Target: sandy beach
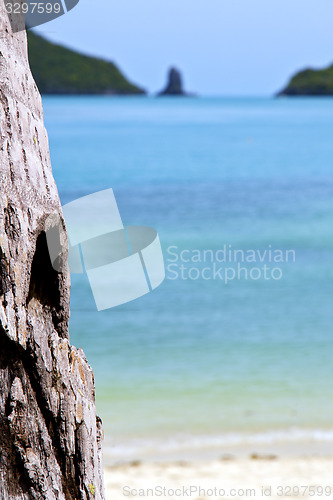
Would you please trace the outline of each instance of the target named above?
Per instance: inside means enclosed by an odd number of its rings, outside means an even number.
[[[272,456],[254,455],[248,458],[237,458],[225,457],[219,460],[190,462],[146,463],[137,461],[130,464],[105,468],[106,500],[116,500],[126,498],[191,498],[195,500],[205,500],[209,498],[264,498],[277,499],[290,497],[303,499],[308,498],[333,498],[333,457],[321,457],[279,458]]]

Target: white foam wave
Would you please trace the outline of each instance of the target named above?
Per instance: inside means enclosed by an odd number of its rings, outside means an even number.
[[[133,439],[114,440],[107,436],[105,442],[104,453],[107,460],[116,461],[123,461],[154,456],[160,456],[171,455],[176,456],[188,452],[195,454],[204,450],[218,450],[221,452],[226,449],[241,447],[247,447],[264,445],[296,445],[300,443],[318,444],[323,443],[333,443],[333,429],[326,430],[314,429],[300,429],[295,428],[287,430],[277,430],[254,433],[227,433],[219,435],[181,435],[170,437],[161,437]]]

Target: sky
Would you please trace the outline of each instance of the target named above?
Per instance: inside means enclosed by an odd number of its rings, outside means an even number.
[[[308,67],[321,68],[333,63],[333,4],[331,0],[251,0],[170,0],[162,2],[158,0],[80,0],[79,4],[67,14],[40,27],[36,30],[51,40],[88,54],[101,57],[115,62],[129,79],[153,93],[159,91],[165,86],[167,70],[171,65],[181,69],[186,89],[204,95],[269,96],[279,91],[296,71]]]

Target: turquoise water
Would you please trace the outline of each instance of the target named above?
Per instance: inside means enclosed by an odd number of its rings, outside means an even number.
[[[332,366],[333,330],[333,150],[332,146],[333,99],[222,99],[71,98],[44,98],[45,119],[49,135],[53,169],[63,203],[104,188],[113,187],[124,223],[152,226],[158,230],[165,257],[167,279],[156,291],[136,301],[105,312],[96,313],[88,284],[82,277],[73,276],[72,283],[71,341],[83,348],[95,372],[98,414],[103,418],[106,437],[106,455],[113,460],[139,458],[152,451],[157,454],[215,447],[222,451],[233,444],[266,442],[270,443],[307,441],[310,453],[313,442],[333,442],[333,370]],[[211,278],[213,266],[237,268],[238,262],[179,262],[181,250],[186,258],[209,249],[215,258],[224,246],[228,249],[266,252],[265,262],[240,264],[250,272],[251,267],[278,267],[280,279],[245,279],[245,273],[226,284],[223,279],[204,279],[201,274],[206,266]],[[294,252],[288,262],[270,262],[267,251]],[[186,267],[185,278],[172,279],[182,263]],[[178,258],[177,263],[171,262],[170,246]]]

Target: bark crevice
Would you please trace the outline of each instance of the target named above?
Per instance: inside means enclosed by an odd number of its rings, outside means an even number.
[[[27,300],[27,307],[29,307],[30,300],[36,299],[47,311],[51,313],[52,319],[56,330],[62,319],[61,316],[61,293],[59,273],[54,269],[51,262],[47,244],[46,233],[43,231],[37,236],[35,250],[32,260],[30,276],[29,289]]]

